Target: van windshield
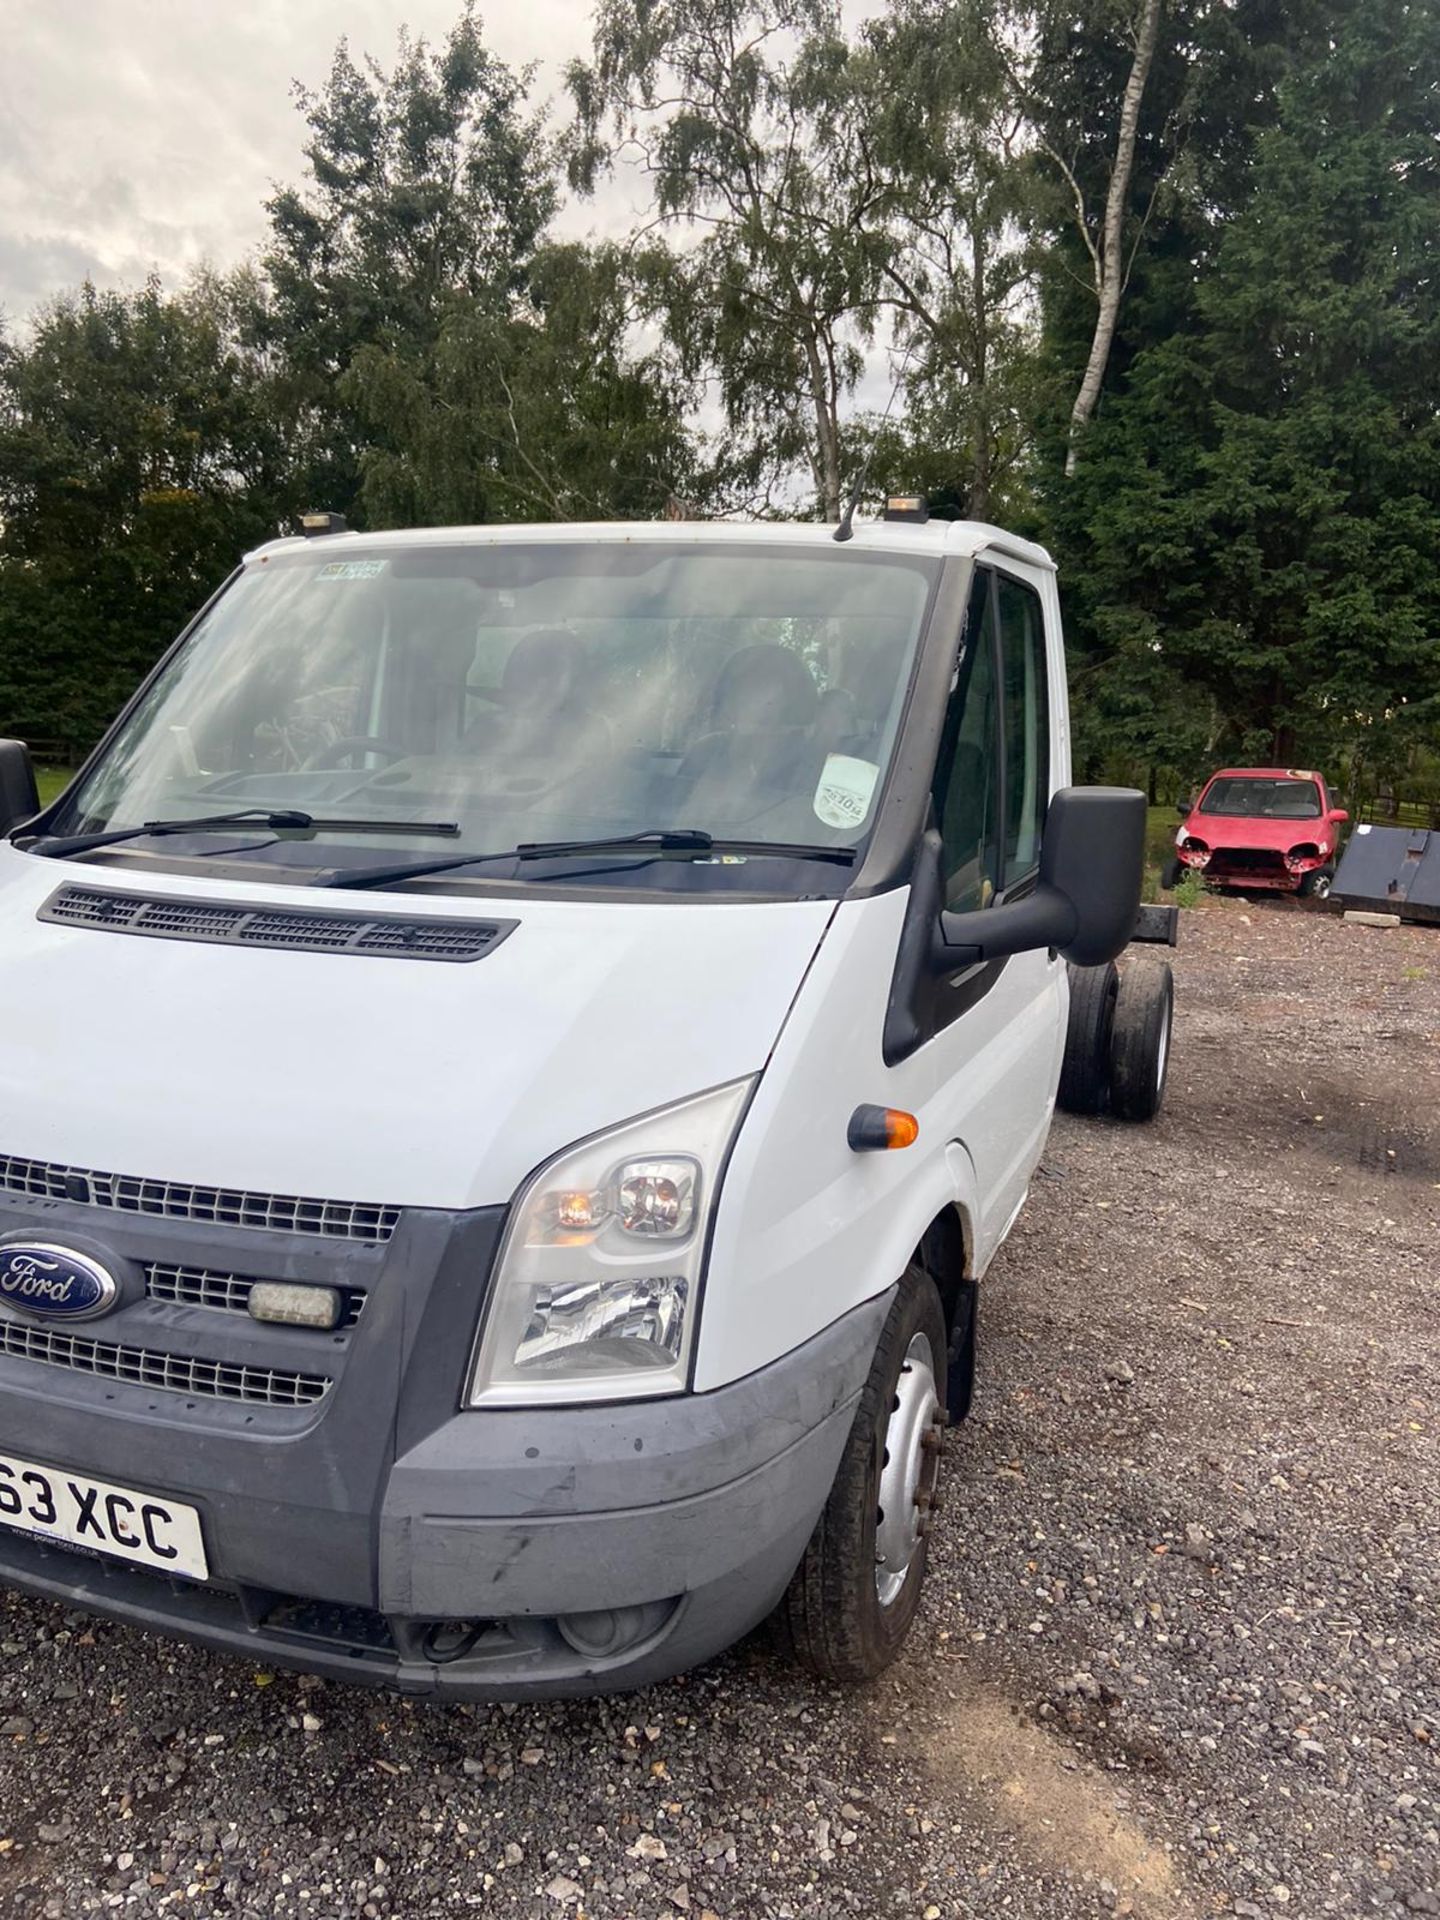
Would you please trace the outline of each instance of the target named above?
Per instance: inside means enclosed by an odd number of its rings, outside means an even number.
[[[238,857],[306,871],[500,853],[526,843],[600,839],[684,828],[725,840],[858,849],[869,833],[937,568],[933,559],[698,540],[689,544],[623,541],[371,546],[339,555],[329,541],[256,559],[209,611],[145,695],[49,831],[81,834],[245,810],[301,810],[319,818],[393,823],[383,837],[338,827],[271,839],[262,831],[130,842],[131,854]],[[636,857],[614,863],[616,881],[813,892],[821,872],[842,886],[844,868],[714,858],[652,859],[653,882]],[[417,828],[429,821],[456,822],[460,833],[441,845]],[[511,877],[502,863],[475,869],[474,878]]]

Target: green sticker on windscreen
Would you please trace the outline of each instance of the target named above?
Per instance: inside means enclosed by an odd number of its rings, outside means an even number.
[[[331,580],[342,579],[347,580],[375,578],[384,572],[387,562],[382,559],[353,559],[328,563],[319,570],[318,578]]]

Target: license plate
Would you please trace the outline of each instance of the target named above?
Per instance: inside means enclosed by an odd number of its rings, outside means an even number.
[[[128,1561],[158,1571],[204,1580],[208,1572],[198,1512],[188,1505],[0,1454],[0,1525]]]

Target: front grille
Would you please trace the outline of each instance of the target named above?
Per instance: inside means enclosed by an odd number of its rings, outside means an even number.
[[[172,1304],[193,1305],[248,1314],[250,1290],[257,1283],[255,1278],[169,1264],[151,1263],[144,1267],[149,1298]],[[336,1326],[339,1331],[353,1328],[360,1318],[366,1296],[363,1289],[343,1288],[341,1314]]]
[[[279,1407],[312,1405],[323,1397],[331,1383],[326,1377],[193,1357],[95,1341],[70,1333],[30,1327],[8,1319],[0,1319],[0,1354],[150,1388],[200,1397]]]
[[[0,1191],[36,1198],[67,1201],[130,1213],[360,1242],[388,1241],[398,1224],[401,1211],[395,1207],[255,1193],[84,1170],[0,1154]]]
[[[1211,864],[1232,870],[1262,873],[1281,872],[1285,870],[1283,853],[1277,850],[1233,848],[1222,848],[1214,851]]]
[[[516,922],[319,913],[305,910],[264,909],[179,898],[144,897],[67,884],[39,909],[40,920],[118,933],[246,947],[462,963],[473,962],[491,952],[515,928]]]

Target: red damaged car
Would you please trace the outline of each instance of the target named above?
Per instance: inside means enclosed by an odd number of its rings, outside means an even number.
[[[1333,806],[1320,774],[1296,769],[1240,768],[1214,772],[1194,805],[1181,804],[1182,824],[1176,836],[1175,853],[1165,864],[1161,884],[1172,888],[1186,868],[1200,872],[1207,883],[1223,887],[1294,892],[1303,897],[1323,898],[1329,893],[1338,854],[1340,827],[1349,817],[1345,810]]]

